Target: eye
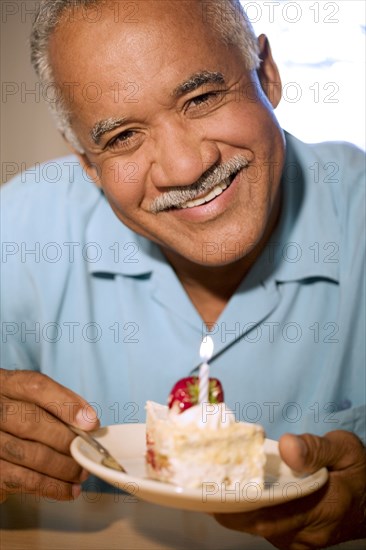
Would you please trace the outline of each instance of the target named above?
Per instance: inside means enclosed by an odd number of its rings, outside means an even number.
[[[137,140],[137,133],[133,130],[125,130],[110,140],[107,145],[107,148],[112,150],[119,149],[126,149],[130,148],[134,146]]]
[[[214,91],[210,92],[207,92],[194,97],[190,99],[187,103],[187,108],[200,109],[204,109],[204,108],[213,106],[219,103],[223,97],[223,93],[220,91]]]

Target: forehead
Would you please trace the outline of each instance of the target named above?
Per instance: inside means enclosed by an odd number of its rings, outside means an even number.
[[[113,74],[120,77],[133,75],[141,79],[148,72],[159,71],[163,65],[166,71],[180,65],[180,70],[194,61],[209,63],[213,57],[228,55],[227,48],[209,21],[202,2],[198,0],[141,0],[136,2],[99,2],[87,9],[80,7],[65,12],[62,19],[50,39],[50,58],[56,80],[61,81],[74,80],[76,75],[86,78],[90,81],[104,74]],[[130,5],[129,10],[122,8]],[[203,65],[200,69],[208,68]]]

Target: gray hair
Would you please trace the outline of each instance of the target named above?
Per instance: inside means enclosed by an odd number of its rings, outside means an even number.
[[[65,100],[62,96],[61,92],[55,81],[49,58],[48,46],[49,38],[67,10],[78,8],[85,8],[100,2],[104,3],[109,0],[41,0],[38,6],[38,10],[33,24],[30,43],[31,47],[31,62],[43,86],[52,88],[55,93],[54,99],[48,103],[57,127],[71,145],[80,153],[84,152],[80,143],[71,126],[71,115]],[[258,69],[260,63],[258,46],[255,34],[251,24],[241,5],[239,0],[199,0],[202,5],[203,20],[212,26],[215,31],[219,33],[226,45],[236,45],[243,54],[245,65],[248,70]]]

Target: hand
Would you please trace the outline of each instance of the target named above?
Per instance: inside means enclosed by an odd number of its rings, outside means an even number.
[[[217,521],[226,527],[264,537],[276,547],[285,550],[303,550],[324,548],[342,542],[366,537],[365,513],[366,509],[366,458],[365,449],[359,439],[349,431],[331,431],[322,438],[308,434],[297,436],[287,434],[281,437],[279,447],[282,459],[295,471],[312,473],[325,465],[329,471],[329,479],[325,486],[311,495],[279,505],[245,513],[231,514],[214,514]]]
[[[84,399],[45,375],[31,371],[8,371],[0,368],[0,503],[10,494],[21,492],[26,493],[33,493],[59,500],[75,499],[80,493],[80,483],[88,477],[88,473],[81,468],[70,455],[69,446],[75,435],[65,424],[71,424],[86,430],[96,429],[99,425],[95,411]]]

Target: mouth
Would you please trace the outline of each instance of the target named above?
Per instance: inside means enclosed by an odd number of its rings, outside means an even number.
[[[212,208],[204,205],[213,201],[219,196],[226,192],[236,178],[239,172],[249,166],[249,159],[245,156],[241,154],[233,157],[227,161],[212,167],[208,170],[194,183],[190,185],[181,185],[173,186],[165,192],[153,199],[148,209],[154,214],[161,212],[173,211],[192,210],[192,216],[194,209],[198,214],[204,208]]]
[[[174,208],[177,209],[184,209],[197,207],[207,203],[213,200],[218,196],[222,194],[231,184],[236,176],[238,172],[237,171],[218,184],[204,195],[195,199],[191,199],[180,205]]]

